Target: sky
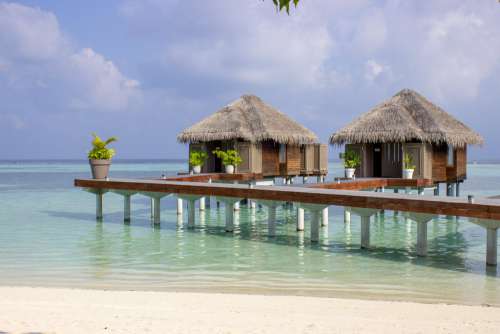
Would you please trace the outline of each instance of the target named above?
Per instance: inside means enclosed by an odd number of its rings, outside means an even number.
[[[187,146],[176,141],[176,135],[186,127],[218,110],[243,94],[255,94],[315,132],[324,143],[333,132],[404,88],[413,88],[484,136],[486,144],[469,150],[469,160],[500,160],[500,21],[500,4],[495,0],[302,0],[290,14],[276,12],[270,0],[136,0],[78,1],[39,1],[0,2],[0,159],[85,159],[93,131],[104,137],[117,136],[117,158],[184,158],[187,154]]]

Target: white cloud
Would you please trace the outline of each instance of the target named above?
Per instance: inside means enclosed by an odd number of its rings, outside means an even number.
[[[365,62],[365,79],[370,82],[372,82],[376,79],[386,70],[385,66],[378,63],[375,60],[371,59]]]
[[[457,9],[453,9],[425,21],[426,33],[416,54],[415,62],[419,64],[418,69],[421,75],[420,80],[438,96],[456,98],[473,98],[477,96],[482,82],[491,75],[499,64],[500,44],[500,27],[497,15],[493,20],[485,10],[481,13],[475,12],[472,8],[462,7]]]
[[[141,96],[138,82],[128,78],[117,68],[115,64],[98,53],[89,48],[78,50],[74,48],[59,27],[58,21],[54,14],[40,9],[12,3],[0,3],[0,85],[4,84],[6,89],[14,90],[21,95],[23,91],[27,99],[32,99],[40,90],[48,97],[53,98],[50,102],[51,106],[58,105],[60,109],[78,106],[79,109],[90,109],[98,111],[115,110],[122,110],[128,108],[133,101]]]
[[[23,129],[26,127],[26,123],[24,119],[17,115],[12,113],[0,113],[0,120],[2,123],[6,123],[8,127],[11,127],[17,130]]]

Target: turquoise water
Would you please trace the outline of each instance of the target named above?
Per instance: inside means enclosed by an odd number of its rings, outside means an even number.
[[[444,216],[428,224],[429,254],[427,258],[418,258],[415,253],[416,225],[389,212],[372,222],[371,251],[359,250],[359,218],[353,215],[351,225],[344,225],[342,208],[330,207],[330,225],[322,229],[320,245],[310,245],[306,212],[306,233],[296,233],[295,228],[295,210],[278,209],[278,237],[267,238],[267,216],[265,208],[253,212],[242,205],[234,235],[224,232],[224,208],[217,209],[213,200],[211,209],[200,215],[198,211],[196,230],[187,230],[177,216],[175,198],[167,197],[162,200],[162,219],[159,228],[151,224],[148,198],[137,195],[132,198],[132,223],[123,224],[123,201],[119,195],[105,194],[104,221],[95,221],[95,196],[73,187],[73,178],[89,177],[89,168],[85,162],[32,162],[14,163],[2,162],[0,168],[0,285],[15,285],[147,290],[203,291],[284,294],[417,301],[500,305],[500,270],[485,267],[485,230],[463,219],[449,222]],[[473,194],[479,196],[500,194],[500,165],[477,165],[468,166],[469,178],[462,188],[462,195]],[[184,162],[116,162],[112,167],[112,177],[156,177],[163,173],[172,174],[185,168]],[[331,163],[329,175],[341,175],[340,165]]]

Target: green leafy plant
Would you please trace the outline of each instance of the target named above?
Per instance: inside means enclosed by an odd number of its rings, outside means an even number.
[[[290,6],[293,2],[293,4],[296,8],[300,0],[272,0],[277,9],[280,11],[284,9],[285,9],[287,13],[288,15],[290,10]]]
[[[347,168],[356,168],[361,165],[361,159],[360,155],[356,152],[351,150],[347,150],[343,155],[344,161],[344,167]]]
[[[111,137],[104,141],[96,134],[92,132],[93,139],[91,143],[93,148],[89,151],[88,156],[89,159],[99,159],[108,160],[112,158],[115,154],[115,150],[107,147],[110,143],[118,141],[116,137]]]
[[[193,151],[190,153],[189,162],[191,166],[203,166],[208,157],[207,153],[203,151]]]
[[[413,160],[412,156],[408,153],[405,153],[403,157],[404,170],[405,169],[415,169],[415,165],[413,164]]]
[[[242,163],[242,159],[239,155],[237,150],[231,150],[223,151],[218,148],[212,152],[213,154],[222,160],[222,163],[226,166],[230,165],[237,166],[241,164]]]

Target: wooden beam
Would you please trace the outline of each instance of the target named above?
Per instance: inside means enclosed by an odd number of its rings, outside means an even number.
[[[356,191],[288,186],[255,186],[251,187],[247,185],[187,182],[178,182],[158,180],[139,180],[117,179],[108,180],[78,179],[74,181],[77,187],[109,190],[131,190],[145,192],[174,193],[220,196],[283,201],[365,208],[428,213],[439,215],[447,215],[500,220],[500,204],[499,200],[483,199],[476,199],[474,203],[468,203],[467,199],[451,197],[446,198],[421,196],[412,196],[388,193],[379,193]]]

